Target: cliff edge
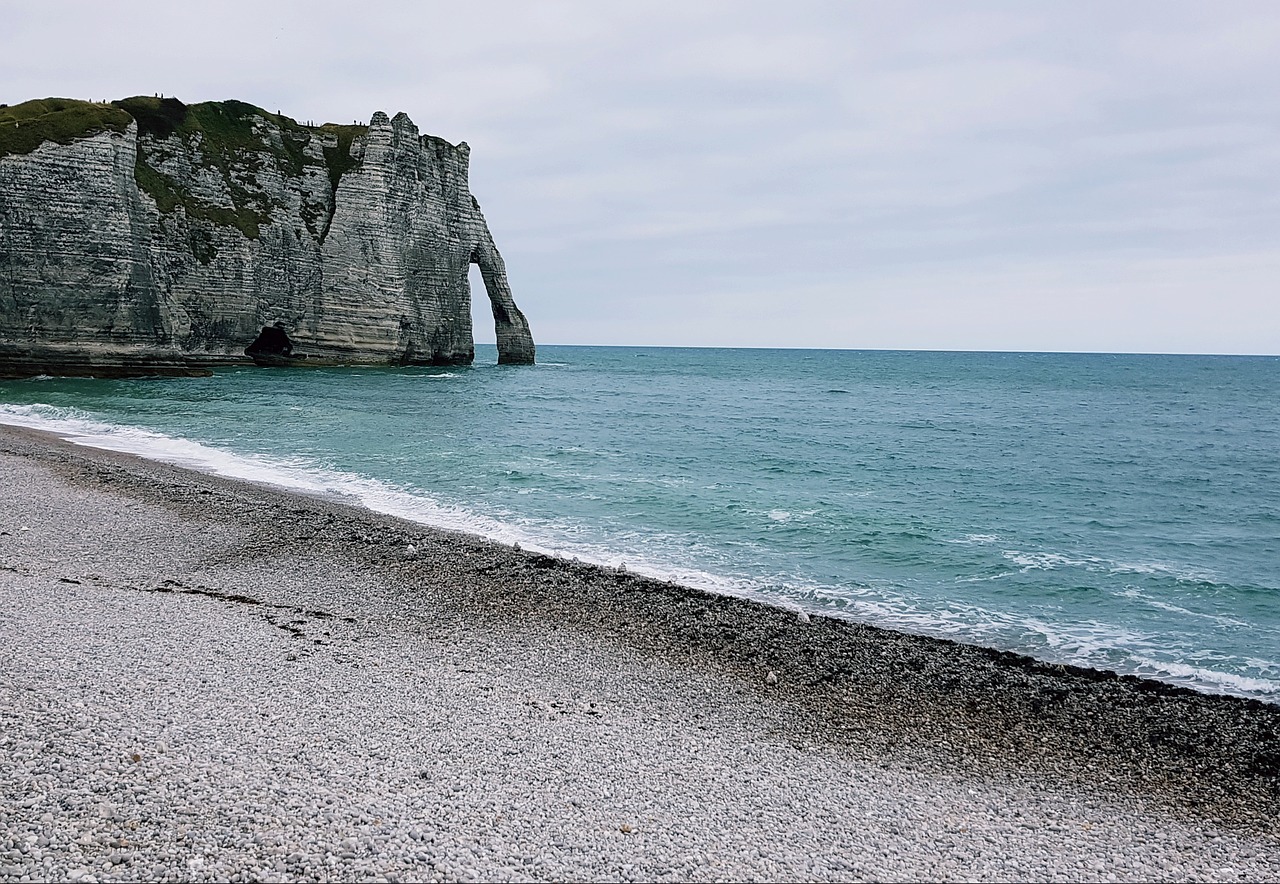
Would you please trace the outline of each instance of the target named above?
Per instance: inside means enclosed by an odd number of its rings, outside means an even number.
[[[185,105],[176,99],[140,97],[105,104],[51,98],[0,109],[0,376],[182,374],[229,364],[467,364],[474,358],[468,265],[479,265],[495,319],[500,363],[533,363],[536,350],[525,318],[512,298],[503,262],[468,183],[469,147],[420,134],[407,115],[375,113],[368,125],[310,125],[237,101]]]

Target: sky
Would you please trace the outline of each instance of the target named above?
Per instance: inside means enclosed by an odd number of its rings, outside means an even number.
[[[512,287],[539,343],[633,345],[1280,354],[1280,3],[1266,2],[779,2],[377,2],[16,2],[8,0],[0,29],[0,103],[52,96],[99,99],[160,92],[190,102],[236,98],[303,120],[346,122],[404,110],[424,132],[471,144],[471,185],[507,263]],[[477,341],[493,341],[492,323],[475,273]]]

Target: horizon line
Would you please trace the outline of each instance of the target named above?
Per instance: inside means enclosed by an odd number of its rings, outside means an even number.
[[[998,349],[923,348],[865,347],[784,346],[744,345],[685,345],[663,344],[574,344],[537,342],[536,347],[568,347],[634,349],[754,350],[781,351],[869,352],[874,353],[946,353],[969,354],[1046,355],[1150,356],[1192,356],[1246,358],[1280,358],[1280,352],[1266,353],[1192,351],[1122,350],[1032,350]],[[496,341],[475,342],[476,346],[496,347]]]

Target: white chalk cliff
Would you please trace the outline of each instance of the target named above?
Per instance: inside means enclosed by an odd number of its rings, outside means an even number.
[[[407,115],[374,114],[368,126],[308,126],[237,101],[186,106],[173,99],[138,98],[106,105],[50,100],[0,110],[0,375],[181,373],[249,361],[307,364],[464,364],[474,358],[468,266],[478,263],[494,313],[500,363],[533,363],[535,352],[527,321],[512,299],[503,262],[468,184],[469,147],[420,134]]]

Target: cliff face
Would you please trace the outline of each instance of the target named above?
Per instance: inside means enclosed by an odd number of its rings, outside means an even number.
[[[33,102],[0,112],[0,375],[174,373],[249,361],[245,348],[264,362],[432,364],[470,363],[474,357],[468,265],[479,264],[495,317],[500,362],[532,363],[535,351],[526,320],[512,299],[504,265],[468,184],[468,147],[421,135],[406,115],[375,114],[368,126],[308,126],[236,101],[185,106],[175,100],[143,98],[103,106],[76,102]]]

